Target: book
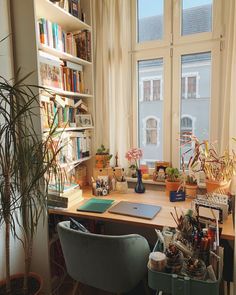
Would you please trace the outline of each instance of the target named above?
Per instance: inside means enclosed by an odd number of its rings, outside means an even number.
[[[65,183],[63,186],[58,184],[50,184],[48,185],[48,189],[50,194],[54,193],[55,194],[66,195],[68,193],[70,193],[75,189],[79,187],[79,185],[75,183]]]
[[[89,200],[84,204],[78,208],[77,207],[77,211],[93,212],[98,213],[103,213],[113,204],[114,200],[104,199],[94,198],[92,198]]]
[[[48,206],[51,206],[64,208],[68,208],[82,201],[83,200],[82,191],[81,189],[74,189],[74,190],[67,194],[62,196],[51,194],[48,195],[48,201],[47,199]]]

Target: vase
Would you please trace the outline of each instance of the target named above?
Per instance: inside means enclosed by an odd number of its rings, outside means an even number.
[[[145,192],[145,188],[143,183],[142,180],[142,174],[140,169],[137,169],[137,182],[135,186],[135,192],[138,193],[143,193]]]

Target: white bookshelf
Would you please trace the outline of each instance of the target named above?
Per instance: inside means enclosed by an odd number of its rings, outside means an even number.
[[[65,32],[77,32],[81,30],[87,30],[91,31],[91,43],[92,41],[92,33],[91,0],[81,0],[81,6],[86,17],[86,21],[84,22],[73,16],[64,10],[48,0],[11,0],[11,16],[14,21],[12,23],[12,30],[15,67],[15,74],[20,68],[19,79],[24,78],[27,74],[32,73],[25,82],[30,85],[40,86],[39,63],[39,50],[41,50],[63,60],[69,61],[83,66],[85,86],[90,91],[87,93],[76,93],[50,87],[45,87],[49,89],[45,94],[50,96],[54,93],[72,98],[82,98],[88,107],[94,121],[94,74],[93,56],[91,56],[92,62],[87,61],[49,47],[40,44],[38,36],[38,28],[37,19],[44,18],[60,25]],[[41,274],[44,280],[44,294],[51,294],[50,279],[49,250],[48,252],[48,230],[47,223],[41,221],[35,238],[33,252],[33,261],[31,270]],[[92,174],[94,148],[92,139],[92,152],[90,156],[79,159],[70,163],[63,164],[61,165],[74,167],[84,162],[88,168],[88,179]],[[42,130],[42,123],[40,119],[40,109],[38,109],[34,124],[35,130],[38,134],[43,134],[49,130]],[[67,127],[64,132],[91,130],[93,140],[93,127]],[[35,95],[41,94],[42,89],[34,87]],[[58,128],[57,132],[61,132],[64,128]],[[40,257],[44,257],[43,261]]]
[[[93,157],[89,156],[91,157],[85,157],[71,162],[65,163],[60,164],[60,167],[63,168],[70,167],[72,170],[74,165],[74,167],[82,163],[91,159]]]
[[[39,20],[39,18],[43,17],[52,21],[53,22],[58,23],[64,29],[68,31],[74,31],[86,29],[91,30],[91,26],[84,22],[73,16],[69,13],[55,4],[48,0],[35,0],[36,10],[36,16]]]
[[[91,65],[92,63],[88,61],[81,59],[72,55],[58,50],[50,47],[44,44],[38,43],[38,49],[50,54],[54,56],[58,57],[63,60],[72,62],[77,64],[84,65]]]
[[[66,91],[62,89],[58,88],[51,87],[42,85],[40,85],[41,87],[45,87],[45,90],[42,90],[42,92],[51,95],[58,94],[62,96],[66,96],[73,97],[78,98],[76,97],[85,98],[93,98],[93,96],[92,94],[88,94],[76,92]]]

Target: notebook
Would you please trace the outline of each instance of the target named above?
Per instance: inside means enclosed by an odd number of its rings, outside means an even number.
[[[98,213],[103,213],[111,206],[114,201],[115,200],[106,199],[92,198],[78,208],[77,207],[77,211],[93,212]]]
[[[138,203],[134,203],[125,201],[121,201],[116,205],[112,207],[112,208],[108,210],[109,213],[113,213],[118,214],[125,215],[142,218],[147,219],[153,219],[158,213],[161,209],[161,207],[159,206],[147,204]]]

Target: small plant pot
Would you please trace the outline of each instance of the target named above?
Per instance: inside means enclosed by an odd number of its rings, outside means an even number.
[[[127,193],[128,189],[128,185],[127,181],[122,181],[124,182],[117,181],[116,184],[116,190],[120,193]]]
[[[174,182],[166,180],[165,182],[166,184],[166,196],[169,197],[170,191],[177,191],[179,188],[181,183],[180,180]]]
[[[185,187],[185,192],[187,196],[191,198],[195,198],[197,194],[197,190],[198,186],[196,185],[186,184]]]
[[[103,155],[95,155],[95,160],[96,162],[95,167],[100,169],[103,168],[108,168],[110,166],[109,155],[110,154],[105,154]]]
[[[214,181],[206,179],[206,187],[207,193],[211,193],[216,192],[226,194],[229,192],[229,188],[231,183],[231,181],[221,181],[223,182]]]

